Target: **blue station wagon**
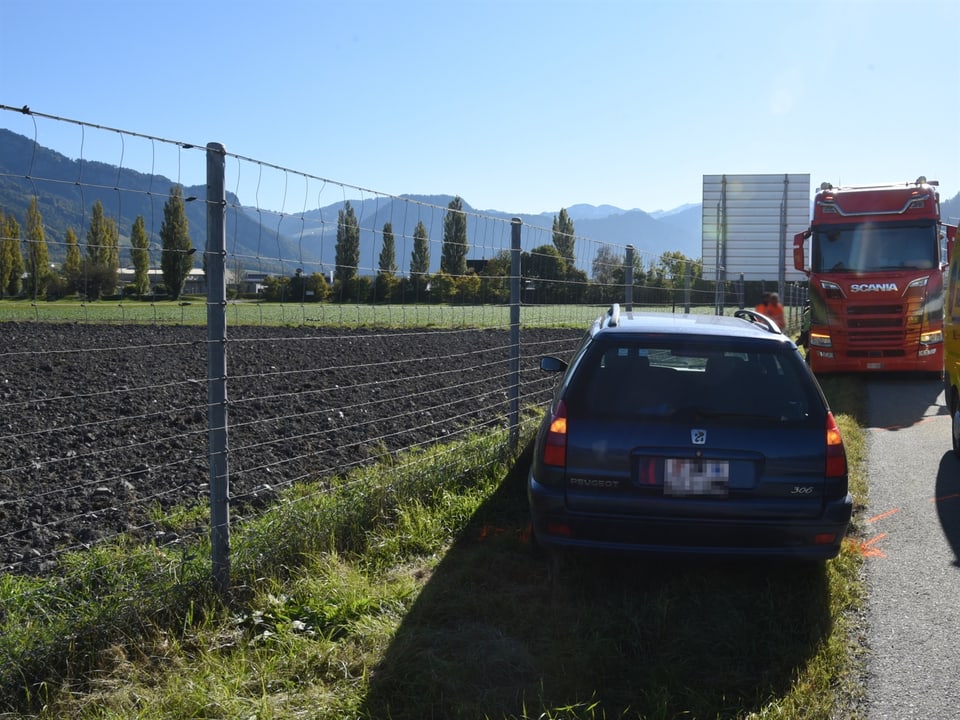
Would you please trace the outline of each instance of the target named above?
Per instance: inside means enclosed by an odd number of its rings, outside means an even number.
[[[853,511],[842,436],[819,385],[794,343],[768,318],[746,309],[729,316],[627,312],[616,305],[595,321],[569,363],[554,357],[541,358],[541,370],[563,373],[538,433],[527,485],[535,541],[547,551],[570,549],[703,555],[776,556],[823,560],[837,556]]]

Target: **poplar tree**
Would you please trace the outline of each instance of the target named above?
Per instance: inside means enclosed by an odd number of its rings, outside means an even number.
[[[133,283],[135,291],[139,296],[149,293],[149,239],[146,232],[144,219],[142,215],[136,218],[131,231],[130,239],[131,247],[130,251],[131,259],[134,270],[134,278]]]
[[[72,227],[68,227],[66,231],[65,238],[66,249],[65,254],[65,260],[62,273],[71,292],[76,292],[79,288],[79,283],[82,272],[82,263],[78,237]]]
[[[90,224],[88,228],[86,239],[87,267],[86,272],[87,286],[87,294],[96,297],[113,294],[116,289],[119,266],[119,233],[114,219],[105,217],[101,201],[97,200],[93,205]]]
[[[410,275],[414,277],[424,277],[429,273],[430,261],[430,255],[429,240],[427,230],[421,219],[415,228],[413,237],[414,243],[410,263]]]
[[[340,282],[342,286],[346,287],[357,277],[360,255],[359,243],[360,239],[359,226],[354,210],[348,200],[338,212],[337,236],[335,252],[335,280]]]
[[[569,267],[573,267],[574,261],[575,237],[574,223],[569,217],[566,210],[562,208],[559,213],[559,217],[554,216],[552,229],[553,235],[553,243],[556,248],[564,259]]]
[[[397,271],[395,255],[395,240],[391,222],[386,222],[383,227],[382,232],[382,246],[379,258],[379,272],[393,276]]]
[[[466,217],[463,211],[462,199],[458,196],[449,203],[447,212],[444,218],[444,233],[441,251],[441,271],[455,277],[466,275],[467,266],[466,257],[469,249],[467,236]]]
[[[45,294],[50,275],[50,267],[48,247],[46,242],[42,216],[39,210],[36,197],[31,199],[26,221],[26,237],[23,241],[27,244],[26,252],[27,292],[35,298]]]
[[[186,279],[193,266],[193,254],[194,250],[189,233],[189,224],[185,209],[185,205],[180,184],[171,187],[168,201],[164,205],[164,218],[160,229],[161,249],[161,271],[168,295],[174,299],[180,297]]]
[[[13,214],[7,214],[0,212],[0,264],[0,297],[7,296],[13,297],[19,295],[22,287],[22,277],[24,270],[24,261],[20,243],[21,228]]]

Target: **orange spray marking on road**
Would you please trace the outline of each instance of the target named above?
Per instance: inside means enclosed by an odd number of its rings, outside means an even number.
[[[956,493],[948,495],[939,497],[930,498],[929,502],[935,503],[951,499],[960,498],[960,493]]]
[[[859,553],[864,557],[885,558],[886,554],[877,547],[874,547],[874,543],[876,543],[887,535],[887,533],[880,533],[867,541],[850,540],[852,544]],[[901,508],[893,508],[881,513],[864,520],[866,524],[871,524],[892,516],[899,512]]]
[[[885,558],[886,556],[884,552],[873,545],[885,537],[886,537],[887,533],[880,533],[866,542],[854,541],[853,542],[857,550],[865,557]]]
[[[867,519],[865,522],[868,523],[872,523],[896,514],[901,509],[895,508],[879,514]]]

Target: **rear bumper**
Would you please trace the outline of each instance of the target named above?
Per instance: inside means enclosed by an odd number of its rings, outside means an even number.
[[[852,514],[853,504],[851,494],[827,505],[822,514],[815,518],[785,518],[773,519],[681,517],[632,516],[600,515],[566,510],[563,491],[544,487],[531,478],[528,485],[533,531],[539,544],[546,549],[579,549],[647,555],[683,555],[749,557],[780,557],[817,560],[831,559],[838,554]]]

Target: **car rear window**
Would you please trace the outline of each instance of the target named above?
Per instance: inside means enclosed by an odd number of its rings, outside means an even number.
[[[775,344],[737,348],[710,343],[629,341],[594,342],[581,359],[567,391],[567,405],[572,414],[601,418],[647,417],[756,422],[804,423],[822,420],[825,412],[822,400],[802,360],[795,352]]]

